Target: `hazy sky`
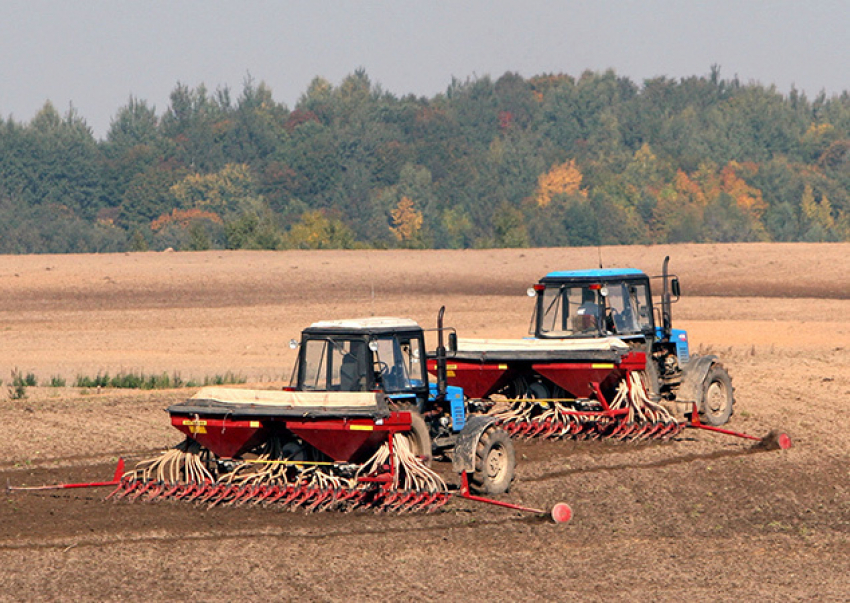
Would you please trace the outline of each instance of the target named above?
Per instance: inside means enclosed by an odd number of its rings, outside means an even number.
[[[168,96],[179,81],[192,87],[204,83],[210,91],[227,84],[237,98],[247,74],[271,87],[274,98],[292,108],[315,75],[335,84],[361,66],[381,88],[400,96],[411,93],[430,97],[446,90],[453,77],[499,76],[509,70],[527,76],[556,72],[577,76],[586,69],[600,71],[610,68],[638,83],[655,76],[681,77],[708,74],[713,63],[720,66],[721,76],[775,86],[784,94],[794,86],[812,98],[823,90],[830,96],[850,89],[850,0],[707,0],[587,0],[460,0],[433,2],[418,0],[325,2],[320,0],[275,1],[87,0],[0,0],[0,117],[27,123],[48,99],[64,114],[72,103],[100,138],[105,136],[112,118],[132,95],[155,106],[160,116],[168,106]]]

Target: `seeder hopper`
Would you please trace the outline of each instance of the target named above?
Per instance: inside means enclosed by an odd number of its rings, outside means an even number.
[[[649,398],[645,381],[646,362],[644,353],[631,350],[616,340],[567,343],[563,342],[513,341],[490,341],[478,343],[475,351],[466,351],[461,347],[448,364],[449,381],[460,386],[482,405],[492,406],[491,414],[502,428],[514,437],[527,437],[592,439],[605,438],[628,439],[666,439],[677,435],[684,427],[667,408]]]

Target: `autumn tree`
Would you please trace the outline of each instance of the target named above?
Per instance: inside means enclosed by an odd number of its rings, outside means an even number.
[[[305,212],[302,216],[300,221],[292,226],[285,238],[286,247],[297,249],[348,249],[354,247],[354,238],[352,230],[338,219],[328,217],[324,212],[319,210]]]
[[[417,211],[414,207],[414,203],[410,198],[403,196],[396,206],[391,212],[391,222],[390,231],[395,237],[398,242],[404,247],[416,247],[420,246],[421,239],[420,235],[423,222],[423,217],[421,212]]]
[[[818,199],[812,186],[807,184],[804,189],[801,201],[801,211],[807,226],[803,236],[806,241],[827,241],[833,239],[833,230],[835,226],[835,220],[831,203],[827,196],[822,194]]]
[[[255,196],[252,176],[249,167],[244,164],[227,164],[219,171],[208,174],[192,173],[171,187],[171,193],[177,206],[184,209],[195,208],[217,213],[223,215],[228,212],[236,211],[242,203],[246,203]]]
[[[587,192],[581,189],[583,175],[576,164],[575,160],[571,159],[563,163],[555,165],[547,172],[540,175],[535,196],[537,203],[540,207],[545,207],[550,204],[554,197],[558,195],[564,195],[568,196],[575,195],[586,197]]]
[[[703,221],[706,202],[705,196],[699,184],[683,171],[679,170],[676,174],[674,180],[666,184],[655,193],[656,199],[652,222],[654,239],[658,242],[672,243],[701,240],[701,228]]]

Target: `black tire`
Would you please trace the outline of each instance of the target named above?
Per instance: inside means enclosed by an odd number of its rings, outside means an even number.
[[[514,478],[515,462],[515,454],[512,441],[506,432],[500,428],[491,426],[481,435],[476,449],[475,470],[470,480],[470,488],[475,494],[490,495],[502,494],[508,491]]]
[[[414,455],[421,458],[426,466],[430,466],[432,461],[432,444],[429,430],[427,425],[422,416],[416,410],[410,409],[404,409],[411,413],[411,431],[404,434]]]
[[[699,416],[703,423],[713,426],[721,426],[728,422],[733,412],[734,400],[734,391],[730,376],[721,364],[713,364],[709,370],[703,383],[703,395],[702,406]]]

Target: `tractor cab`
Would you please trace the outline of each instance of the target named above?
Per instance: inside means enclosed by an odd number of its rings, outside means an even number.
[[[395,401],[419,405],[421,401],[427,400],[429,392],[423,331],[417,323],[408,319],[374,317],[361,319],[316,322],[303,331],[299,353],[291,384],[294,389],[301,391],[383,391]]]
[[[653,360],[662,384],[660,390],[662,394],[678,386],[682,378],[682,371],[691,359],[686,331],[672,328],[671,305],[680,298],[680,286],[677,278],[668,274],[667,270],[669,258],[665,258],[661,279],[660,304],[654,305],[649,276],[637,269],[602,269],[550,272],[527,292],[537,299],[529,333],[537,340],[557,339],[580,340],[615,337],[634,348],[643,348]]]
[[[537,297],[537,302],[532,322],[532,335],[541,339],[590,338],[616,336],[624,340],[635,339],[644,340],[655,332],[653,309],[648,276],[639,270],[628,269],[624,270],[590,270],[553,272],[547,275],[529,291],[529,295]]]
[[[371,317],[359,319],[320,321],[303,330],[300,344],[294,340],[289,344],[294,348],[300,348],[289,388],[298,391],[382,391],[397,405],[414,408],[427,419],[431,426],[435,450],[454,445],[454,436],[465,428],[467,421],[463,388],[447,385],[444,377],[436,382],[429,382],[424,330],[413,320],[399,318]],[[440,343],[436,354],[441,358],[435,362],[445,371],[446,350],[442,345],[442,326],[437,329]],[[438,320],[442,321],[442,308]]]

